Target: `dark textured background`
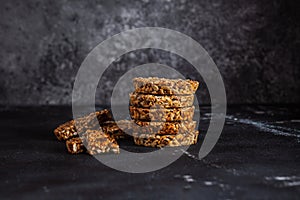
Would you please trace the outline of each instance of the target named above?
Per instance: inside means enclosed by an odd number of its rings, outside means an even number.
[[[300,103],[299,67],[300,33],[297,1],[276,0],[272,1],[257,0],[253,1],[243,0],[224,1],[220,0],[206,1],[193,0],[169,1],[75,1],[71,0],[43,1],[8,1],[1,1],[0,8],[1,15],[0,20],[0,104],[21,105],[60,104],[70,104],[73,81],[80,64],[91,49],[106,38],[122,31],[137,27],[156,26],[174,29],[190,36],[201,43],[215,61],[224,79],[229,103]],[[185,62],[177,56],[154,50],[145,50],[126,55],[111,66],[110,72],[102,80],[99,85],[102,92],[97,95],[97,104],[107,104],[109,96],[117,77],[133,66],[149,62],[158,62],[167,64],[183,71],[185,75],[191,78],[195,78],[190,68],[184,69]],[[205,87],[199,93],[201,103],[209,103]]]

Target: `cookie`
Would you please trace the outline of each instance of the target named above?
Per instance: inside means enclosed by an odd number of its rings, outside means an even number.
[[[182,108],[159,109],[151,108],[152,109],[146,108],[141,108],[130,106],[129,108],[130,114],[132,119],[136,120],[145,121],[166,121],[170,122],[175,121],[190,121],[193,119],[194,113],[194,106]]]
[[[130,96],[130,105],[133,106],[137,107],[150,108],[154,106],[160,106],[164,108],[176,108],[189,107],[193,105],[194,99],[194,95],[166,95],[160,96],[151,94],[147,94],[131,93]]]
[[[148,134],[167,135],[174,135],[179,133],[192,132],[195,130],[196,126],[196,121],[192,121],[172,122],[153,122],[139,121],[135,121],[136,126],[133,126],[133,133]]]
[[[188,132],[183,134],[169,135],[161,135],[153,134],[155,135],[143,134],[138,134],[134,135],[134,143],[137,145],[145,146],[150,147],[163,147],[167,146],[170,147],[181,146],[185,146],[195,144],[197,143],[198,136],[199,132],[197,131],[193,131],[195,132]]]
[[[133,83],[135,91],[135,92],[145,94],[166,95],[171,95],[175,94],[184,95],[194,94],[196,91],[199,85],[198,81],[178,79],[168,79],[155,77],[143,78],[139,77],[133,79]]]

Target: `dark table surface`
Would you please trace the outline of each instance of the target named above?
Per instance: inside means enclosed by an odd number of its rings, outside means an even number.
[[[58,142],[53,134],[53,129],[58,125],[72,118],[71,107],[4,107],[0,109],[1,142],[0,156],[1,160],[0,192],[1,199],[57,199],[88,199],[152,199],[156,198],[163,199],[268,199],[299,199],[300,195],[300,114],[299,106],[288,105],[290,106],[239,106],[229,107],[223,132],[217,144],[207,157],[202,160],[196,158],[209,121],[209,109],[201,106],[200,138],[198,144],[190,147],[185,154],[169,166],[157,171],[141,174],[133,174],[117,171],[102,164],[93,157],[85,154],[77,155],[71,155],[67,153],[64,142]],[[124,144],[126,149],[143,148],[134,146],[130,142]],[[195,182],[190,182],[185,179],[186,174],[190,176]]]

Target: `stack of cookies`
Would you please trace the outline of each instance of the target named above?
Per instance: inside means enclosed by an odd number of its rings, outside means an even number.
[[[196,129],[196,123],[193,119],[195,106],[193,106],[194,96],[199,84],[197,81],[177,79],[169,79],[153,77],[149,78],[134,78],[133,81],[135,91],[130,94],[130,114],[136,125],[133,126],[133,135],[135,144],[140,145],[153,147],[174,146],[178,146],[195,144],[197,142],[198,132]]]

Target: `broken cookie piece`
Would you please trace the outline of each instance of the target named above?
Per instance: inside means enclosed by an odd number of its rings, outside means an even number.
[[[82,138],[77,137],[75,138],[73,138],[66,140],[66,145],[68,152],[72,154],[76,154],[84,152],[86,150],[81,139]]]
[[[112,138],[117,139],[122,139],[130,137],[130,135],[132,131],[132,123],[134,123],[130,120],[122,120],[118,121],[109,121],[105,123],[101,126],[104,133],[105,133],[111,136]]]
[[[111,136],[107,134],[102,131],[94,130],[87,130],[85,134],[84,134],[80,137],[72,138],[68,140],[66,140],[66,145],[68,152],[72,154],[76,154],[84,152],[88,152],[89,154],[94,155],[102,153],[107,153],[111,152],[115,153],[119,153],[119,147],[114,138],[110,137]]]
[[[77,131],[75,127],[75,123],[74,120],[72,120],[70,121],[65,123],[57,127],[54,131],[54,133],[58,140],[63,141],[61,140],[66,140],[75,136],[79,136],[78,135]]]
[[[105,122],[110,121],[112,120],[112,116],[109,110],[105,109],[106,110],[97,111],[86,116],[79,118],[75,120],[72,120],[61,125],[57,127],[54,131],[54,133],[58,140],[60,140],[60,141],[69,139],[73,137],[78,137],[78,133],[83,133],[87,130],[99,129],[100,125],[104,124]]]
[[[106,109],[103,110],[94,112],[95,113],[90,113],[89,115],[76,119],[75,120],[75,124],[78,132],[80,133],[84,133],[88,130],[96,130],[100,128],[100,124],[101,125],[106,122],[109,121],[113,120],[112,116],[110,111]]]
[[[94,155],[99,154],[112,152],[113,153],[120,153],[119,146],[114,138],[105,133],[101,130],[87,130],[86,132],[82,137],[88,153],[91,155]]]

